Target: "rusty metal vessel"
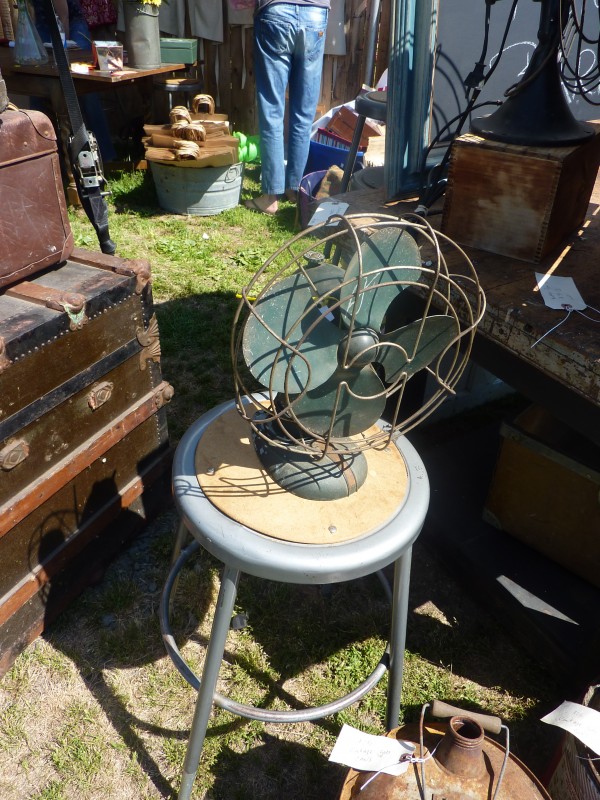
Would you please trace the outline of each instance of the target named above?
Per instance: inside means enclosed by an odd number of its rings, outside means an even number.
[[[434,717],[450,718],[447,723],[425,722],[425,713],[430,704],[423,707],[419,724],[408,724],[387,734],[397,739],[414,743],[415,749],[407,771],[397,777],[381,773],[349,771],[339,800],[552,800],[541,784],[522,762],[510,753],[508,729],[499,718],[466,712],[435,700],[431,705],[431,712]],[[506,742],[505,747],[486,736],[484,732],[496,733],[505,732]]]

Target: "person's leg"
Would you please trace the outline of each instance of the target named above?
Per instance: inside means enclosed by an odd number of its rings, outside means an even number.
[[[293,57],[289,83],[289,128],[285,187],[288,192],[297,191],[302,178],[308,157],[311,130],[320,93],[323,59],[328,13],[326,9],[313,6],[298,6],[300,17],[300,28]]]
[[[296,39],[298,11],[301,7],[291,4],[275,4],[264,9],[254,21],[254,62],[261,156],[261,187],[263,194],[251,204],[259,210],[274,213],[277,209],[277,196],[285,191],[284,128],[285,98],[288,80]]]

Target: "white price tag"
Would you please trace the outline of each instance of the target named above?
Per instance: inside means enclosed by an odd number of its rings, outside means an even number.
[[[544,717],[541,721],[561,728],[567,731],[577,738],[586,746],[596,754],[600,756],[600,712],[585,706],[565,700],[558,708]]]
[[[400,757],[413,754],[416,747],[413,743],[365,733],[344,724],[329,759],[357,770],[380,772],[396,776],[401,774],[408,769],[409,761],[401,762]]]
[[[350,204],[340,201],[328,200],[320,203],[320,204],[308,222],[308,226],[312,226],[327,221],[328,218],[334,215],[344,215]]]
[[[584,310],[587,306],[576,287],[574,280],[570,277],[561,277],[535,273],[538,286],[543,299],[547,306],[554,309],[562,309],[566,311],[573,310]]]

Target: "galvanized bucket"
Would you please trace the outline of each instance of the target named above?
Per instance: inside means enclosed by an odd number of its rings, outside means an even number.
[[[339,800],[457,800],[550,800],[550,796],[528,768],[510,753],[508,729],[499,718],[470,713],[434,700],[431,706],[433,717],[451,717],[448,723],[425,723],[424,716],[429,704],[423,707],[420,724],[406,725],[388,734],[396,739],[415,743],[414,755],[404,757],[409,763],[408,769],[401,775],[394,776],[383,773],[349,771]],[[484,729],[494,733],[505,732],[505,747],[485,736]]]
[[[548,784],[548,789],[553,800],[600,800],[600,761],[595,753],[588,749],[577,739],[568,732],[563,740],[562,749],[556,768]],[[583,696],[582,704],[600,712],[600,684],[590,686]]]
[[[220,213],[225,210],[236,206],[239,202],[241,193],[243,166],[242,162],[225,167],[186,168],[169,164],[150,162],[159,204],[161,208],[172,213],[206,216]]]

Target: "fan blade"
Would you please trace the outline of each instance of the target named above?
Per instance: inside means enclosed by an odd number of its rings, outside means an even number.
[[[348,437],[365,431],[380,418],[385,406],[384,386],[370,364],[362,368],[346,368],[338,367],[328,380],[317,388],[296,399],[292,399],[292,410],[299,422],[312,433],[323,436],[327,435],[335,409],[335,419],[331,434],[336,437]],[[336,409],[336,400],[339,385],[339,401]],[[350,393],[344,382],[357,397]]]
[[[274,392],[300,393],[307,387],[315,388],[328,379],[337,367],[337,349],[343,334],[336,325],[323,317],[323,313],[317,306],[313,307],[314,298],[336,292],[343,278],[344,271],[340,268],[329,264],[322,264],[304,271],[299,271],[276,283],[253,304],[254,314],[250,314],[245,324],[242,343],[244,358],[253,376],[267,388],[271,383]],[[317,321],[319,322],[304,341],[299,345],[309,328]],[[298,349],[304,359],[294,352],[294,348]]]
[[[390,282],[413,282],[418,280],[421,274],[421,259],[418,246],[413,237],[404,229],[396,227],[377,228],[360,246],[362,257],[362,276],[359,278],[359,261],[358,254],[354,254],[346,270],[342,292],[346,299],[341,306],[341,318],[346,327],[350,327],[352,314],[356,303],[355,328],[370,328],[377,332],[381,330],[384,317],[392,301],[404,290],[405,286],[397,283],[387,286],[380,285]]]
[[[409,378],[430,363],[448,347],[460,333],[459,326],[455,318],[447,315],[426,317],[425,321],[419,320],[382,336],[377,360],[384,369],[386,382],[392,385],[404,372]]]

